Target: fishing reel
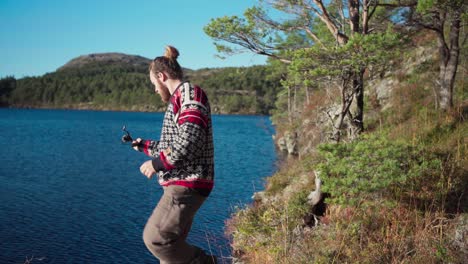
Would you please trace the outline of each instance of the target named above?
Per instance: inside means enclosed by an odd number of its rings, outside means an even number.
[[[133,140],[129,132],[129,131],[126,130],[126,126],[125,125],[122,127],[122,131],[126,134],[123,135],[121,139],[122,143],[134,142],[133,141]]]
[[[125,125],[122,128],[122,132],[123,130],[124,134],[121,139],[122,143],[126,143],[130,142],[131,143],[131,147],[136,147],[140,148],[142,145],[142,141],[136,142],[138,141],[134,141],[130,134],[130,132],[126,130],[126,126]]]

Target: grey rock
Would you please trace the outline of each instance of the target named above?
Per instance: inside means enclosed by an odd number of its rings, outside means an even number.
[[[266,196],[264,191],[259,191],[261,192],[255,192],[251,198],[256,202],[264,203],[266,199]]]
[[[321,188],[322,182],[319,176],[320,174],[320,172],[319,171],[315,171],[315,190],[311,192],[310,193],[307,198],[308,199],[308,203],[313,206],[318,204],[320,201],[322,197],[322,193]]]
[[[290,155],[298,155],[298,142],[297,133],[295,132],[286,131],[284,135],[284,136],[278,138],[277,142],[277,146],[280,151],[288,153]]]
[[[468,256],[468,214],[463,214],[458,217],[458,219],[455,225],[455,232],[454,237],[452,242],[454,246],[460,249],[460,250],[463,254]]]
[[[285,137],[279,137],[277,141],[277,146],[279,150],[283,152],[287,152],[287,146]]]
[[[298,155],[297,136],[298,135],[294,132],[289,132],[289,131],[285,134],[285,138],[287,150],[288,154],[293,155]]]

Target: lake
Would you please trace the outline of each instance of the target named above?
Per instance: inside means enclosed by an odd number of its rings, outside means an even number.
[[[159,263],[145,248],[142,238],[143,227],[163,192],[156,179],[149,180],[139,172],[139,165],[148,159],[144,154],[136,152],[129,145],[119,142],[123,134],[121,128],[125,124],[134,138],[158,139],[162,123],[163,113],[113,112],[58,110],[0,109],[0,142],[1,146],[0,187],[0,263],[24,263],[28,259],[33,263]],[[215,154],[215,189],[197,214],[188,241],[220,257],[230,257],[229,241],[224,234],[224,224],[235,209],[251,202],[252,193],[264,189],[264,178],[275,172],[276,155],[272,137],[274,130],[268,116],[213,115]]]

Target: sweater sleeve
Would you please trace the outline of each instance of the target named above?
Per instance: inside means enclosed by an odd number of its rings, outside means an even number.
[[[194,88],[194,92],[190,93],[193,96],[182,97],[179,116],[177,120],[178,130],[178,134],[173,143],[166,149],[160,152],[158,157],[153,160],[153,167],[158,171],[166,171],[176,168],[188,160],[197,159],[203,153],[203,149],[206,144],[209,108],[206,104],[207,101],[206,96],[200,88],[195,86]]]
[[[159,143],[159,141],[147,140],[142,140],[138,147],[139,151],[143,152],[148,156],[152,157],[156,157],[160,155],[159,154],[157,150],[157,147]]]

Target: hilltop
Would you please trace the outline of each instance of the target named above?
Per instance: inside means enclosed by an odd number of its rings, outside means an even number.
[[[71,60],[62,66],[57,69],[57,71],[63,71],[68,69],[81,68],[89,66],[88,65],[96,63],[104,65],[117,64],[134,67],[140,68],[147,68],[151,60],[147,58],[141,56],[135,55],[129,55],[121,53],[117,53],[97,53],[79,56]]]

